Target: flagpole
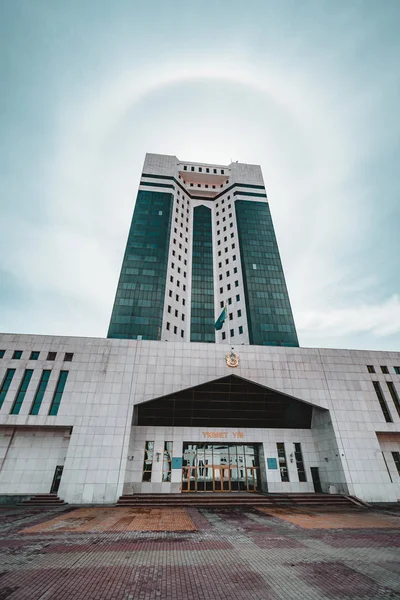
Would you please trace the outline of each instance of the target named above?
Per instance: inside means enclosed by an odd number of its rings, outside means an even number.
[[[230,332],[229,319],[229,315],[227,305],[225,305],[226,313],[227,317],[226,320],[228,328],[228,339],[229,347],[231,342],[230,337]]]

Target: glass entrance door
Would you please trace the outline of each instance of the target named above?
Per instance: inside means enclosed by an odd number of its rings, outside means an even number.
[[[255,492],[257,489],[257,475],[256,468],[254,467],[246,467],[246,471],[247,489],[248,492]]]
[[[196,492],[196,468],[185,468],[184,466],[182,473],[182,492]]]
[[[214,492],[231,492],[230,475],[230,469],[226,467],[220,466],[213,466],[214,486]]]
[[[246,445],[235,443],[231,444],[219,443],[183,443],[182,492],[256,492],[261,486],[259,463],[259,445]]]

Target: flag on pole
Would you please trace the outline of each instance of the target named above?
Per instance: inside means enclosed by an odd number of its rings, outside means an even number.
[[[227,317],[227,308],[225,305],[220,315],[215,323],[214,328],[215,326],[215,330],[221,330],[224,323]]]

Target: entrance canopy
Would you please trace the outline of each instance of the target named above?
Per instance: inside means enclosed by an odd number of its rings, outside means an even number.
[[[232,375],[146,402],[136,406],[135,424],[145,426],[207,427],[252,428],[295,428],[302,429],[311,427],[312,406],[275,390],[254,383],[234,375]]]

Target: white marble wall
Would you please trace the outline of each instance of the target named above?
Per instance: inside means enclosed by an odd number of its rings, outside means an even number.
[[[21,429],[5,428],[0,431],[0,494],[28,494],[34,489],[36,493],[49,493],[56,467],[64,465],[68,451],[69,441],[68,431],[42,428]]]
[[[259,441],[265,444],[283,441],[290,443],[297,441],[311,445],[307,451],[306,466],[319,466],[323,485],[342,484],[348,491],[368,501],[396,501],[399,497],[399,478],[393,465],[391,483],[382,455],[382,447],[377,435],[400,434],[400,418],[386,385],[386,381],[392,381],[400,394],[400,376],[395,373],[394,366],[400,366],[400,353],[320,349],[237,346],[241,366],[233,370],[226,366],[225,356],[230,349],[229,344],[210,344],[164,342],[3,334],[0,338],[0,350],[7,350],[0,360],[0,385],[8,368],[16,368],[16,373],[0,411],[0,432],[28,429],[32,432],[40,431],[39,437],[31,435],[32,452],[41,449],[41,435],[55,428],[72,431],[64,456],[57,455],[57,461],[65,457],[64,470],[59,493],[67,502],[86,503],[114,503],[126,484],[137,480],[137,473],[132,480],[130,472],[140,470],[127,459],[131,454],[133,406],[139,403],[232,374],[284,393],[328,411],[325,415],[326,422],[315,420],[311,439],[296,439],[291,435],[283,440],[275,440],[275,432],[258,430]],[[19,484],[13,477],[5,462],[0,474],[1,493],[34,493],[49,491],[56,462],[47,465],[38,482],[30,473],[41,469],[27,463]],[[39,415],[28,414],[43,368],[53,370]],[[69,374],[58,416],[49,416],[48,411],[60,369],[68,370]],[[35,370],[19,415],[9,413],[26,367]],[[380,381],[394,422],[386,423],[371,381]],[[165,432],[157,431],[154,438],[162,449]],[[40,350],[39,361],[30,361],[30,350]],[[21,360],[12,359],[13,350],[24,350]],[[57,351],[56,361],[47,361],[47,351]],[[74,352],[73,362],[64,362],[64,352]],[[196,433],[188,431],[185,435],[185,441],[193,440]],[[374,365],[376,373],[368,374],[367,365]],[[175,489],[179,489],[180,474],[176,474]],[[271,484],[281,485],[269,472]],[[387,366],[389,374],[382,374],[380,366]],[[294,473],[291,483],[297,484]]]

